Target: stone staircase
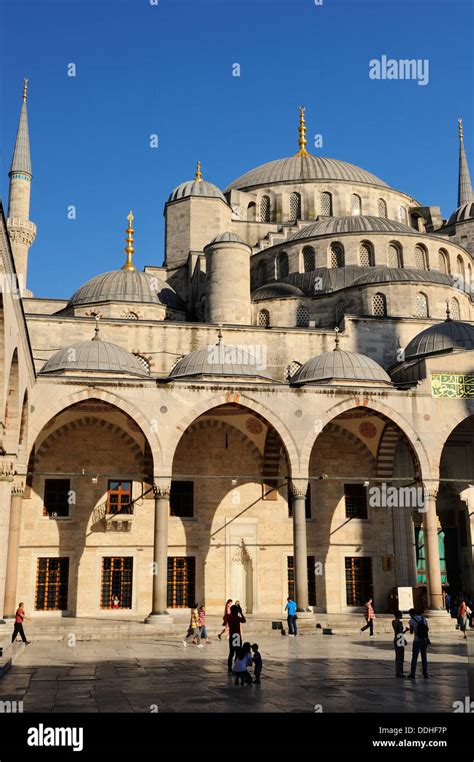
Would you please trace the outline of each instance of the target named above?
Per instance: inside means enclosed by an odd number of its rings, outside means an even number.
[[[9,631],[7,637],[4,636],[3,631],[0,635],[0,646],[3,652],[0,658],[0,679],[7,672],[27,647],[21,641],[19,642],[11,643],[11,631]]]
[[[275,245],[282,243],[287,240],[290,235],[297,232],[310,223],[307,221],[303,222],[300,220],[295,221],[297,222],[284,223],[280,225],[277,231],[267,233],[263,238],[259,239],[256,245],[252,247],[252,255],[260,252]]]

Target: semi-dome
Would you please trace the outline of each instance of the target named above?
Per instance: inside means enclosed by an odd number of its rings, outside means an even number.
[[[465,203],[460,206],[453,212],[448,221],[447,225],[450,225],[469,220],[474,218],[474,201],[470,201]]]
[[[314,357],[305,363],[291,378],[291,384],[300,385],[311,383],[328,383],[332,381],[385,384],[391,384],[390,377],[379,364],[368,356],[358,353],[341,350],[337,348],[333,350]]]
[[[201,376],[230,376],[259,378],[267,380],[274,380],[259,364],[256,358],[242,347],[229,345],[219,342],[215,345],[206,347],[188,354],[179,360],[170,372],[169,378],[174,379]]]
[[[453,285],[453,277],[439,271],[433,270],[422,270],[407,268],[392,268],[385,266],[380,266],[372,268],[353,281],[352,286],[371,285],[380,283],[403,282],[423,282],[436,283],[449,286]]]
[[[419,333],[410,341],[405,349],[405,359],[411,359],[417,357],[424,357],[433,354],[458,350],[474,350],[474,326],[468,323],[448,319],[443,322],[433,325]]]
[[[176,187],[171,193],[168,199],[168,202],[175,201],[186,197],[193,196],[219,198],[223,200],[226,204],[227,202],[221,190],[215,185],[207,181],[200,179],[195,179],[193,180],[185,181]]]
[[[137,357],[124,348],[110,342],[102,341],[98,336],[98,327],[93,339],[61,348],[51,356],[40,370],[40,374],[61,373],[68,371],[85,372],[97,372],[111,374],[124,374],[134,376],[149,377],[148,373]]]
[[[354,216],[326,217],[319,216],[315,222],[302,228],[297,232],[288,237],[287,241],[306,239],[327,235],[338,235],[344,233],[375,233],[404,234],[416,235],[414,229],[400,222],[375,216],[353,215]]]
[[[253,301],[260,301],[268,299],[291,297],[305,297],[304,293],[300,288],[289,283],[269,283],[271,284],[264,285],[255,290],[252,295]]]
[[[171,287],[159,277],[137,270],[121,269],[107,272],[96,276],[85,283],[71,297],[66,308],[88,305],[101,302],[130,302],[160,304],[178,310],[184,310],[185,308],[181,299]]]
[[[268,186],[280,183],[291,182],[305,182],[323,180],[346,181],[388,187],[387,183],[371,173],[355,165],[339,160],[306,154],[279,159],[260,165],[244,174],[227,186],[225,192],[235,189],[245,190],[259,186]]]

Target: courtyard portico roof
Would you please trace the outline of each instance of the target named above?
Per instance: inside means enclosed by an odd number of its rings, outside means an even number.
[[[433,325],[416,335],[408,344],[405,350],[405,358],[407,359],[456,350],[474,350],[474,325],[460,321],[448,319],[441,323]]]
[[[373,359],[363,354],[341,350],[337,348],[312,358],[301,367],[291,379],[291,385],[301,385],[309,383],[328,383],[332,381],[355,382],[368,382],[382,384],[391,384],[390,377],[382,367]]]
[[[172,369],[169,375],[169,379],[174,379],[199,376],[199,377],[226,376],[259,378],[267,380],[274,380],[265,369],[265,357],[260,361],[250,350],[243,346],[225,345],[221,340],[216,344],[211,344],[187,355],[180,359]]]

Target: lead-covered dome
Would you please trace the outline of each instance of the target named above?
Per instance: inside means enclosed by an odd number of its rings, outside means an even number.
[[[50,373],[55,374],[71,371],[76,372],[98,372],[119,375],[127,375],[141,377],[149,377],[148,373],[137,357],[124,348],[110,342],[102,341],[98,336],[98,328],[93,339],[63,347],[52,355],[43,366],[40,371],[41,375]]]
[[[259,378],[263,380],[273,380],[266,370],[266,363],[261,362],[248,351],[244,347],[217,343],[191,353],[181,358],[171,370],[169,376],[170,380],[189,377],[227,376]]]
[[[451,225],[469,220],[474,219],[474,201],[470,201],[465,203],[460,206],[453,212],[448,221],[447,225]]]
[[[382,367],[373,359],[363,354],[341,350],[337,348],[312,358],[299,369],[291,379],[291,384],[300,385],[311,383],[328,383],[334,381],[357,383],[384,384],[391,384],[390,377]]]
[[[275,282],[260,287],[253,292],[252,297],[253,301],[261,301],[267,299],[297,297],[304,297],[305,295],[303,291],[298,287],[289,283],[281,283]]]
[[[202,180],[192,180],[181,183],[171,193],[168,199],[169,202],[191,196],[221,198],[226,204],[227,202],[221,190],[215,185],[209,182]]]
[[[410,341],[405,349],[405,360],[416,358],[423,357],[434,354],[459,350],[474,350],[474,326],[468,323],[448,319],[441,323],[433,325],[419,333]]]
[[[171,287],[159,277],[137,270],[120,269],[107,272],[96,276],[85,283],[75,292],[69,301],[66,308],[89,305],[104,302],[127,302],[148,303],[162,305],[178,310],[185,310],[181,299]]]
[[[259,186],[267,186],[287,182],[299,182],[325,180],[346,181],[388,187],[387,183],[371,173],[353,164],[339,160],[306,154],[279,159],[266,163],[250,170],[228,185],[224,192],[234,189],[245,190]]]
[[[287,242],[291,241],[312,238],[327,235],[338,235],[344,233],[375,233],[406,234],[415,235],[416,231],[408,226],[397,221],[379,217],[359,215],[352,216],[330,217],[318,217],[315,223],[307,225],[297,232],[287,238]]]

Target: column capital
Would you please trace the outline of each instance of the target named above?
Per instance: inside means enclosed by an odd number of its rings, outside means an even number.
[[[171,489],[171,478],[166,478],[160,477],[154,479],[153,486],[153,490],[155,497],[160,498],[169,498]]]
[[[9,459],[10,458],[0,457],[0,481],[5,481],[10,482],[14,481],[14,476],[16,472],[15,462]]]
[[[308,481],[305,479],[295,479],[290,481],[289,486],[293,497],[306,497],[307,492],[308,488]]]
[[[423,486],[425,497],[425,499],[436,499],[439,489],[439,481],[424,481]]]
[[[25,487],[25,482],[22,480],[15,479],[15,480],[12,486],[12,497],[19,496],[23,497],[22,496],[24,495]]]

